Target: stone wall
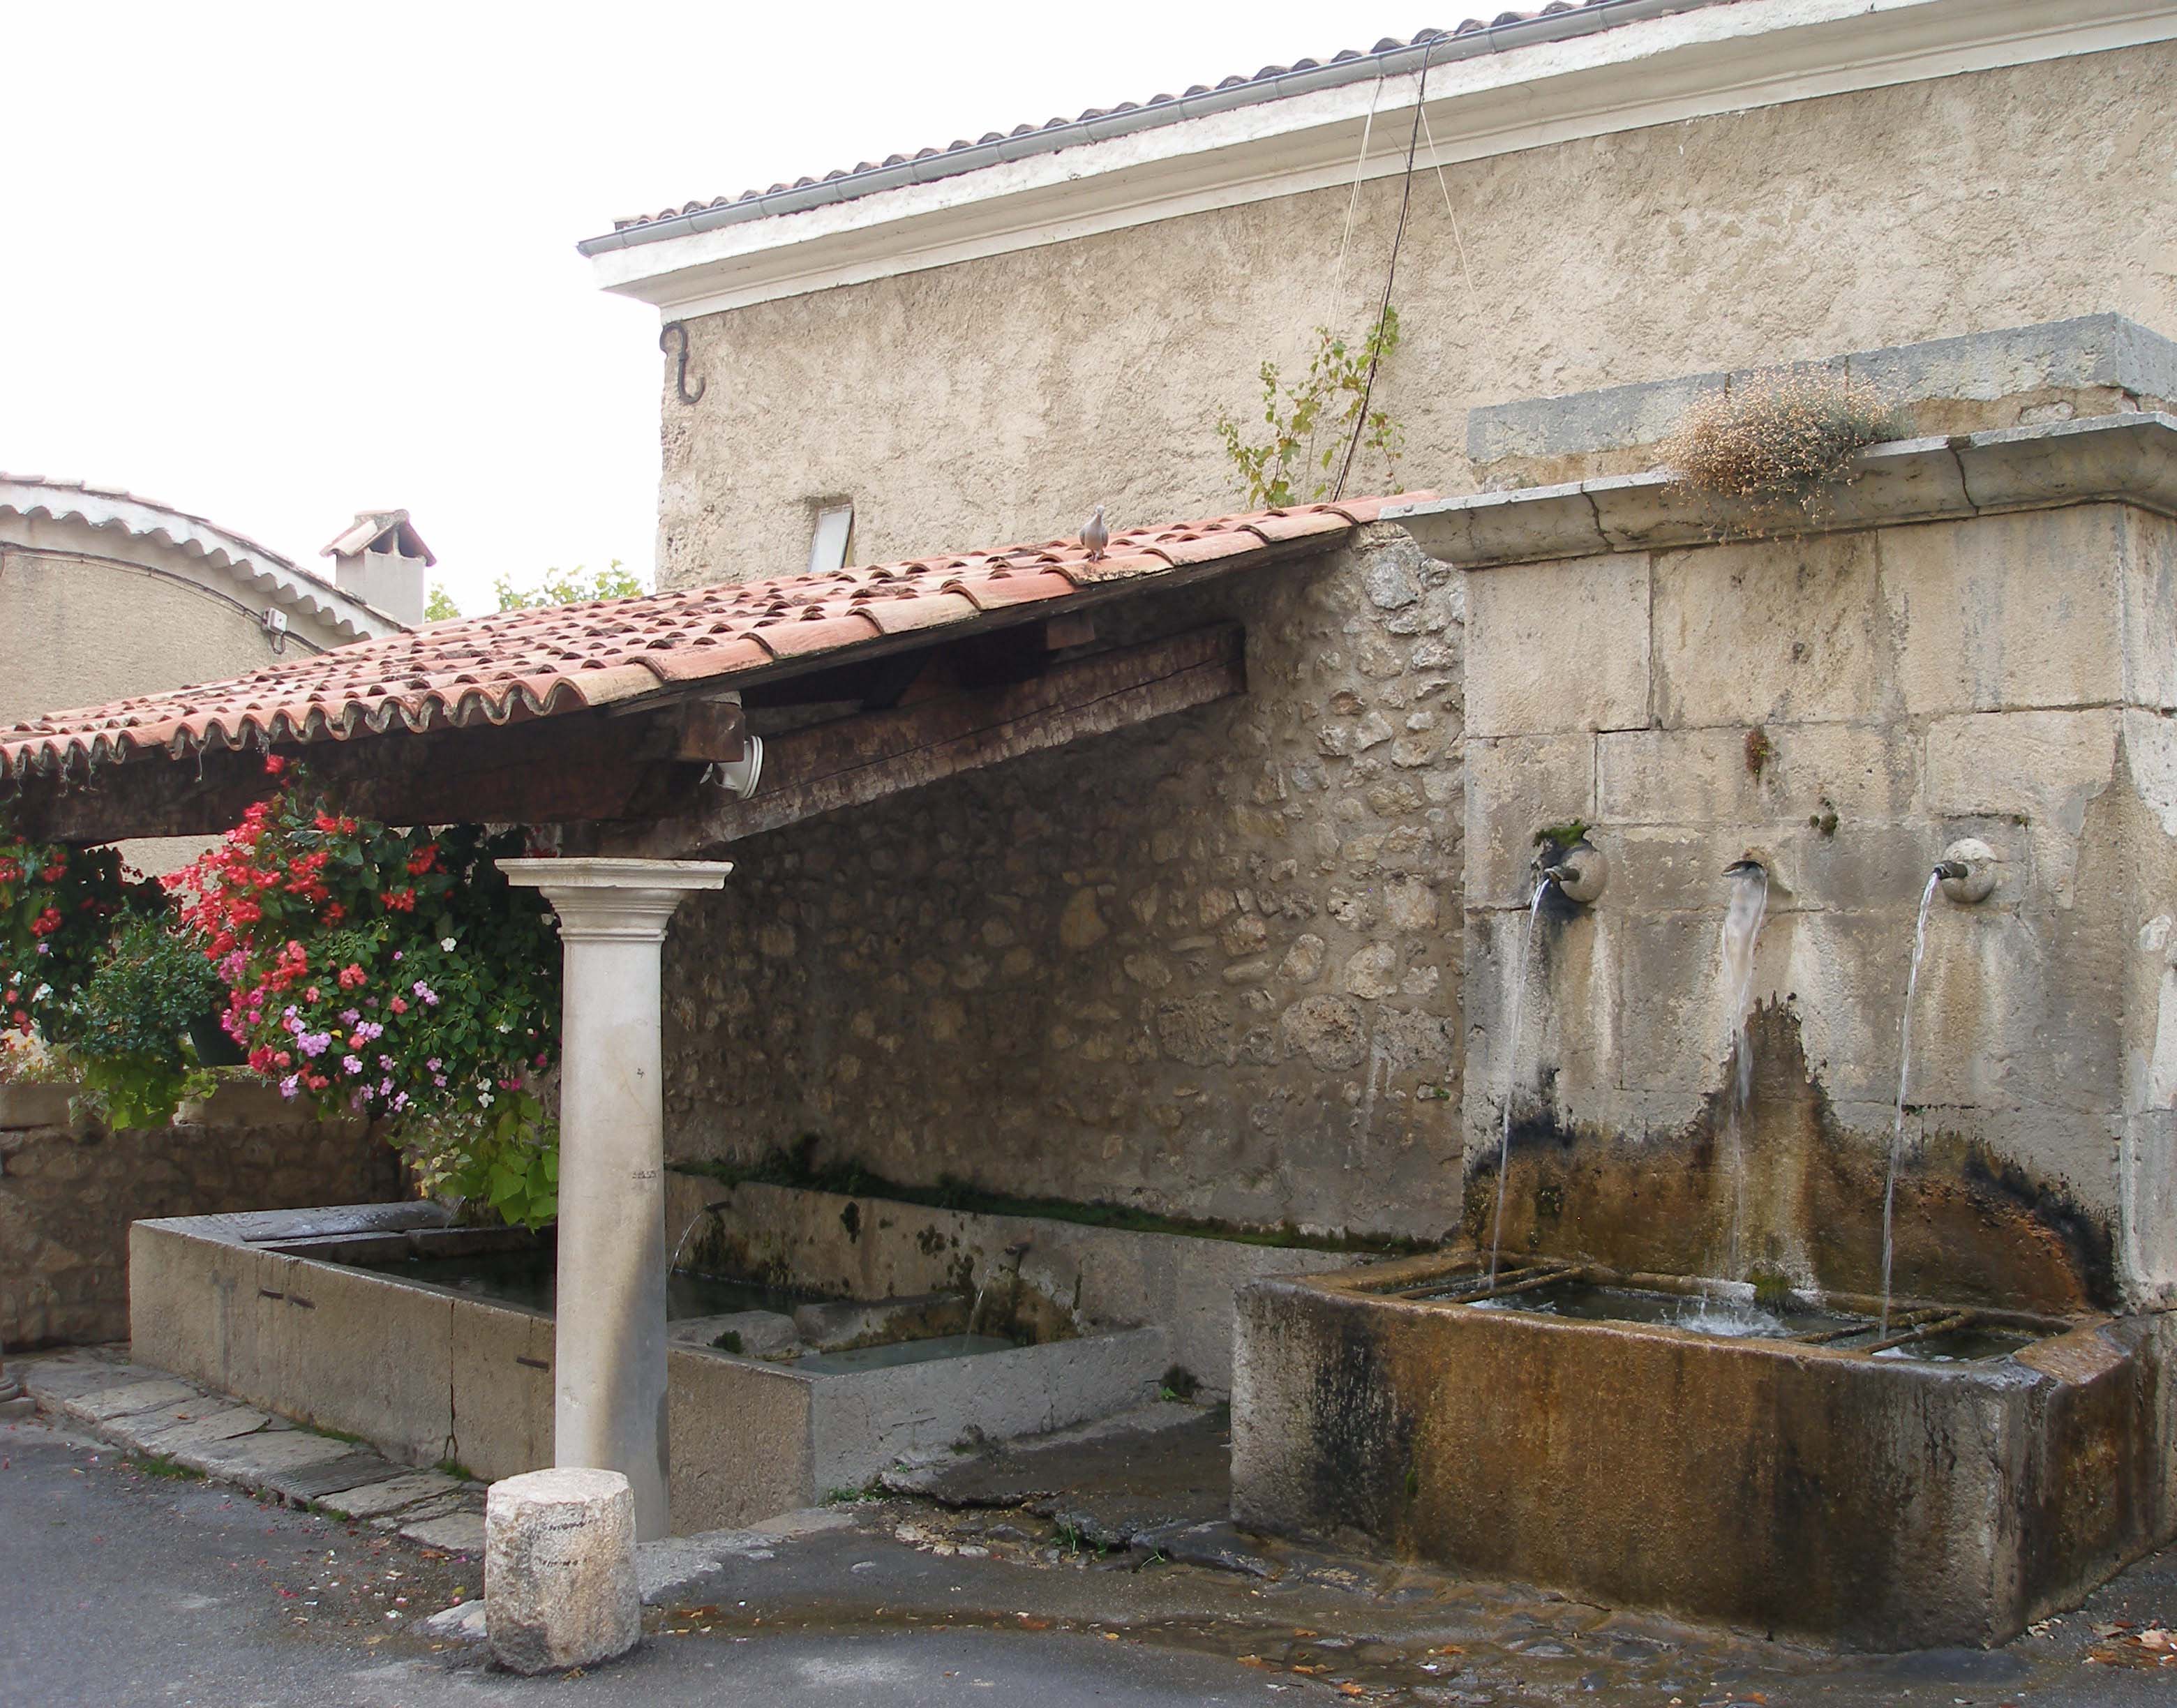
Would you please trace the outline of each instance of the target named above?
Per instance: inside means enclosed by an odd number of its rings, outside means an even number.
[[[397,1154],[359,1122],[192,1125],[109,1132],[91,1125],[0,1127],[0,1346],[13,1351],[47,1345],[123,1340],[128,1335],[128,1256],[130,1224],[139,1218],[393,1200],[401,1196]]]
[[[1477,1191],[1470,1226],[1486,1227],[1507,1089],[1515,1114],[1507,1242],[1665,1273],[1726,1273],[1737,1227],[1739,1274],[1765,1267],[1801,1284],[1871,1294],[1880,1287],[1881,1209],[1917,911],[1932,865],[1955,838],[1978,838],[1999,857],[1995,893],[1975,907],[1936,898],[1918,989],[1897,1218],[1896,1285],[1903,1293],[2039,1306],[2165,1302],[2177,1286],[2177,979],[2169,957],[2177,905],[2177,523],[2140,508],[2110,504],[1506,565],[1470,574],[1466,1000],[1476,1024],[1465,1096]],[[1721,970],[1728,865],[1745,857],[1769,870],[1768,910],[1754,954],[1754,1096],[1735,1129],[1729,1110],[1733,1003]],[[1612,866],[1607,889],[1590,908],[1546,903],[1524,983],[1519,974],[1538,831],[1579,820]],[[1519,1059],[1509,1059],[1514,990],[1526,1006]],[[2072,450],[2056,435],[2043,448],[2052,480]]]
[[[1384,365],[1376,397],[1406,429],[1406,454],[1395,480],[1370,461],[1355,485],[1470,489],[1469,407],[1749,367],[2110,312],[2177,336],[2177,255],[2163,216],[2177,151],[2161,95],[2177,74],[2177,45],[2165,43],[1918,82],[1540,147],[1446,168],[1465,257],[1435,183],[1416,182],[1397,279],[1406,341]],[[1342,270],[1347,187],[1237,206],[690,319],[690,368],[709,388],[693,408],[674,398],[674,360],[663,359],[659,577],[663,587],[799,572],[806,562],[816,500],[853,499],[857,561],[1051,536],[1105,502],[1119,525],[1218,513],[1239,495],[1214,430],[1220,413],[1255,423],[1260,362],[1302,366],[1314,325],[1364,325],[1381,287],[1401,180],[1391,176],[1363,185]],[[2014,425],[2019,416],[1986,412],[1928,429]]]
[[[1125,1203],[1169,1214],[1436,1237],[1457,1220],[1463,625],[1459,579],[1394,528],[1372,528],[1353,548],[1177,595],[1144,595],[1105,608],[1111,641],[1236,619],[1247,629],[1247,696],[740,843],[725,889],[686,903],[666,945],[668,1158],[748,1160],[813,1133],[819,1162],[854,1160],[890,1178],[930,1185],[951,1176],[1007,1194]]]

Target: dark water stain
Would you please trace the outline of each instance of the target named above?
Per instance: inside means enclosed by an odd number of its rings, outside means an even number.
[[[1599,1263],[1620,1270],[1694,1275],[1723,1272],[1734,1192],[1727,1090],[1716,1089],[1689,1124],[1676,1132],[1623,1134],[1559,1121],[1552,1099],[1524,1101],[1513,1125],[1504,1248]],[[2104,1220],[2082,1207],[2064,1182],[2038,1176],[1967,1135],[1936,1128],[1908,1151],[1897,1180],[1894,1286],[1898,1295],[2016,1309],[2056,1311],[2112,1307],[2117,1300],[2113,1233]],[[1740,1269],[1811,1270],[1817,1287],[1869,1296],[1880,1291],[1886,1135],[1847,1131],[1807,1058],[1796,1010],[1787,1001],[1761,1004],[1749,1022],[1756,1071],[1739,1138],[1746,1182]],[[1477,1159],[1465,1184],[1463,1226],[1470,1238],[1486,1241],[1495,1209],[1498,1154],[1493,1146]]]

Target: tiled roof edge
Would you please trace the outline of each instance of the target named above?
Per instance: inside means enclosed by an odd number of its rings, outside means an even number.
[[[223,571],[254,593],[270,596],[278,605],[325,623],[346,639],[369,639],[401,628],[398,619],[302,568],[276,552],[219,523],[119,488],[95,487],[79,481],[0,472],[0,511],[57,521],[77,521],[93,529],[117,528],[134,538],[155,540]]]
[[[1040,127],[1023,124],[1010,133],[832,172],[820,180],[809,179],[618,222],[614,231],[578,243],[579,253],[592,256],[766,217],[794,213],[1240,107],[1376,78],[1398,75],[1462,58],[1607,29],[1628,22],[1717,3],[1717,0],[1554,0],[1533,15],[1504,12],[1487,24],[1470,19],[1450,32],[1424,30],[1405,42],[1387,41],[1365,53],[1350,51],[1326,63],[1266,68],[1251,78],[1230,76],[1214,88],[1088,112],[1072,120],[1054,118]]]

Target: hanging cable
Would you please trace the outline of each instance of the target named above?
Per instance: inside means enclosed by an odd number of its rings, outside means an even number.
[[[1432,168],[1438,180],[1460,264],[1462,277],[1470,301],[1470,308],[1478,322],[1481,317],[1481,308],[1459,222],[1449,194],[1440,154],[1424,114],[1422,123],[1424,134],[1431,150]]]
[[[1390,308],[1398,259],[1410,211],[1411,187],[1420,140],[1427,74],[1433,47],[1441,36],[1432,35],[1424,48],[1418,76],[1414,123],[1410,131],[1398,217],[1394,232],[1378,315],[1371,334],[1370,357],[1363,391],[1339,476],[1330,494],[1333,503],[1341,497],[1367,425],[1368,408],[1382,351],[1382,330]]]
[[[1344,271],[1372,133],[1372,122],[1384,81],[1379,75],[1372,90],[1371,103],[1364,121],[1364,128],[1344,223],[1344,227],[1324,317],[1326,323],[1334,320],[1337,316]]]

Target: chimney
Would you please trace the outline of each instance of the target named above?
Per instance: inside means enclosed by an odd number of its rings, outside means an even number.
[[[334,559],[336,586],[411,628],[423,623],[426,601],[425,570],[435,564],[435,557],[414,529],[406,510],[358,511],[352,525],[322,549],[321,554]]]

